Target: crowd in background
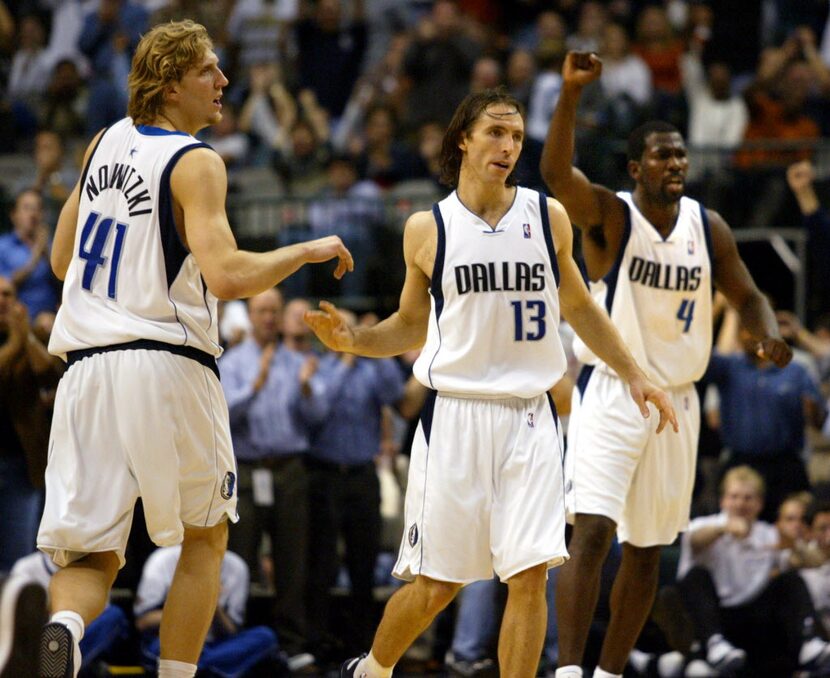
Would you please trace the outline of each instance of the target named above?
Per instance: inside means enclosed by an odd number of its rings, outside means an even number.
[[[400,232],[387,207],[391,195],[408,210],[420,196],[439,197],[439,150],[449,116],[466,93],[503,84],[526,106],[526,139],[518,174],[523,185],[543,189],[537,161],[561,84],[560,67],[566,50],[597,51],[604,61],[603,76],[581,97],[575,162],[593,181],[622,187],[626,184],[623,141],[638,122],[657,117],[677,124],[691,148],[688,192],[724,214],[734,228],[784,226],[802,229],[809,238],[807,315],[799,318],[774,266],[753,268],[754,278],[775,297],[782,333],[797,349],[797,359],[785,369],[759,365],[742,341],[732,310],[717,304],[721,331],[710,368],[700,387],[706,413],[693,515],[721,514],[730,528],[716,538],[745,539],[758,519],[777,524],[764,536],[780,559],[762,562],[757,593],[782,570],[804,570],[818,620],[830,618],[830,542],[828,529],[827,398],[830,393],[830,225],[823,181],[830,167],[830,19],[826,0],[722,3],[693,1],[583,0],[0,0],[0,168],[0,195],[8,232],[0,234],[0,572],[31,552],[41,507],[50,403],[63,366],[44,351],[60,295],[47,259],[58,210],[79,176],[82,152],[93,133],[124,116],[130,57],[140,35],[157,22],[190,17],[207,26],[230,84],[223,94],[223,121],[203,135],[228,165],[232,200],[295,199],[266,236],[272,246],[337,232],[355,255],[356,271],[335,288],[306,268],[276,290],[224,306],[221,330],[226,352],[219,361],[239,464],[240,524],[231,529],[230,546],[247,569],[254,593],[248,616],[271,629],[292,671],[313,671],[366,648],[397,549],[405,459],[423,393],[409,371],[415,356],[379,361],[322,353],[301,318],[312,298],[337,294],[357,312],[385,311],[379,295],[397,295]],[[451,610],[412,655],[429,667],[448,662],[459,676],[490,671],[500,593],[496,583],[461,599],[455,627]],[[665,669],[707,659],[692,640],[678,642],[675,628],[649,627],[632,667],[662,660]],[[119,585],[135,592],[150,548],[139,523]],[[727,469],[749,467],[759,474],[736,476],[750,497],[743,510],[717,484]],[[247,625],[238,604],[216,629],[226,635]],[[667,550],[664,584],[673,585],[683,546]],[[554,614],[542,665],[556,662]],[[265,632],[255,638],[271,662],[274,639]],[[686,635],[692,639],[703,623],[692,609]],[[139,597],[130,615],[139,621],[151,610]],[[376,322],[370,312],[349,321]]]

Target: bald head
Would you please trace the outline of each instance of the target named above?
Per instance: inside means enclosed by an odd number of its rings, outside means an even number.
[[[247,303],[253,338],[261,345],[273,343],[277,340],[280,330],[283,311],[283,298],[281,293],[277,288],[272,288],[250,298]]]

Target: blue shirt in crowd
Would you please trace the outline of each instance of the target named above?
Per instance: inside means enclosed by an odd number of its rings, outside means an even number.
[[[55,312],[57,305],[57,295],[48,258],[44,255],[38,262],[30,274],[18,289],[18,298],[27,308],[32,319],[42,311],[48,311]],[[11,278],[15,271],[26,265],[31,257],[31,248],[18,237],[16,233],[12,232],[0,236],[0,275]]]
[[[735,453],[768,456],[783,452],[800,453],[804,446],[805,439],[804,396],[821,404],[823,400],[818,385],[801,364],[792,362],[782,369],[768,364],[759,366],[745,354],[725,355],[714,353],[704,379],[717,385],[720,394],[721,436],[723,443]]]
[[[294,351],[281,346],[273,354],[267,381],[258,392],[254,392],[253,385],[259,373],[262,348],[252,339],[248,339],[226,352],[219,360],[221,379],[229,409],[231,430],[235,454],[239,460],[249,461],[287,454],[302,453],[309,451],[311,429],[325,418],[327,411],[324,384],[318,373],[309,380],[311,394],[307,397],[302,394],[299,379],[300,369],[311,354]]]
[[[380,444],[381,410],[383,406],[395,403],[403,397],[404,381],[402,373],[396,362],[391,359],[371,359],[358,357],[351,366],[346,365],[337,354],[329,353],[321,359],[319,373],[326,382],[325,397],[329,404],[329,413],[325,422],[315,435],[311,455],[316,458],[337,464],[358,465],[372,461],[379,452]]]

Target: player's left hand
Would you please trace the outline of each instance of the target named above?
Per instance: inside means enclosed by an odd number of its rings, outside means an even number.
[[[758,343],[756,354],[759,358],[771,361],[779,368],[784,368],[791,360],[793,355],[791,347],[782,339],[778,338],[768,337]]]
[[[667,394],[655,386],[644,377],[638,377],[629,381],[629,388],[631,396],[640,410],[644,418],[648,418],[650,414],[647,403],[651,403],[657,408],[660,417],[657,428],[657,433],[661,433],[668,423],[671,423],[673,430],[678,433],[679,428],[674,408]]]
[[[349,325],[334,305],[326,301],[319,301],[320,310],[307,310],[304,315],[304,320],[326,347],[337,352],[348,352],[354,345],[354,333]]]

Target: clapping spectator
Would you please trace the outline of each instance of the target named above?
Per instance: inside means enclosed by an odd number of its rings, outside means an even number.
[[[250,66],[248,73],[249,90],[240,112],[238,125],[239,130],[249,135],[254,141],[255,149],[265,153],[287,146],[289,132],[297,119],[297,105],[283,82],[280,67],[274,63],[258,63]]]
[[[12,61],[8,84],[8,94],[11,100],[18,134],[24,137],[30,137],[35,130],[43,101],[43,96],[49,77],[50,68],[48,56],[45,49],[45,31],[41,21],[35,14],[23,16],[18,27],[18,47],[14,54]]]

